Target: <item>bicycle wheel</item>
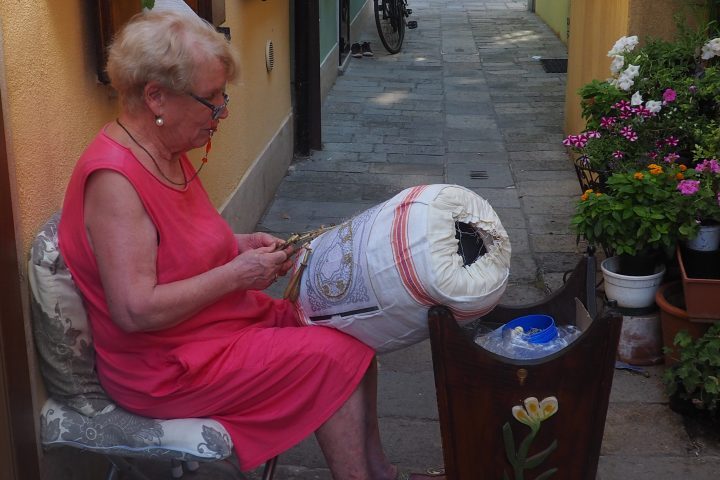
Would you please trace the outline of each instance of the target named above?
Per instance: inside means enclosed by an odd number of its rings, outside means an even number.
[[[405,28],[405,0],[374,0],[374,8],[375,20],[379,36],[382,43],[385,48],[391,55],[400,52],[404,38]]]

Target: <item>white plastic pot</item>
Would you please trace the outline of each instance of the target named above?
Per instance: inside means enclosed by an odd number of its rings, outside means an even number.
[[[655,300],[655,294],[660,286],[665,272],[665,268],[664,264],[658,264],[655,268],[655,274],[644,276],[630,276],[617,273],[620,265],[620,258],[616,256],[608,258],[601,263],[601,269],[603,273],[605,294],[609,300],[616,300],[619,307],[632,308],[643,308],[651,306]]]
[[[687,240],[686,244],[689,249],[700,251],[714,251],[720,249],[720,224],[716,224],[714,225],[701,225],[697,235],[695,238]]]

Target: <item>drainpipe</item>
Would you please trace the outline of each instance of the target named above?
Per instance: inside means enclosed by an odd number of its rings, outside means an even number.
[[[535,12],[535,0],[527,0],[528,2],[528,11],[533,12]]]

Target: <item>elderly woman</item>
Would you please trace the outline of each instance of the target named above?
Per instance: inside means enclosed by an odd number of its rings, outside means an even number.
[[[103,386],[118,404],[137,414],[159,418],[212,417],[224,424],[231,436],[243,469],[251,469],[315,432],[335,480],[409,478],[386,460],[380,441],[376,414],[376,368],[372,349],[334,329],[300,326],[292,305],[259,292],[290,268],[292,249],[283,247],[281,240],[266,234],[234,235],[213,206],[185,152],[205,145],[206,161],[212,135],[229,113],[226,85],[238,76],[235,54],[224,37],[197,17],[169,12],[152,12],[136,15],[113,42],[106,70],[122,102],[119,117],[102,128],[78,161],[67,189],[59,233],[61,251],[85,300],[95,340],[97,370]]]

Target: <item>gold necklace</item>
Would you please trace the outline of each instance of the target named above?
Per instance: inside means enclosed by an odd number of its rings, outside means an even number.
[[[202,159],[202,164],[189,180],[185,176],[185,172],[181,166],[181,170],[185,179],[183,183],[178,183],[167,177],[159,166],[155,158],[143,145],[139,143],[125,126],[120,122],[119,118],[116,118],[116,122],[124,131],[133,142],[147,154],[162,177],[167,181],[174,185],[185,187],[195,179],[207,161],[207,156],[211,148],[211,142],[209,139],[206,148],[205,155]]]

